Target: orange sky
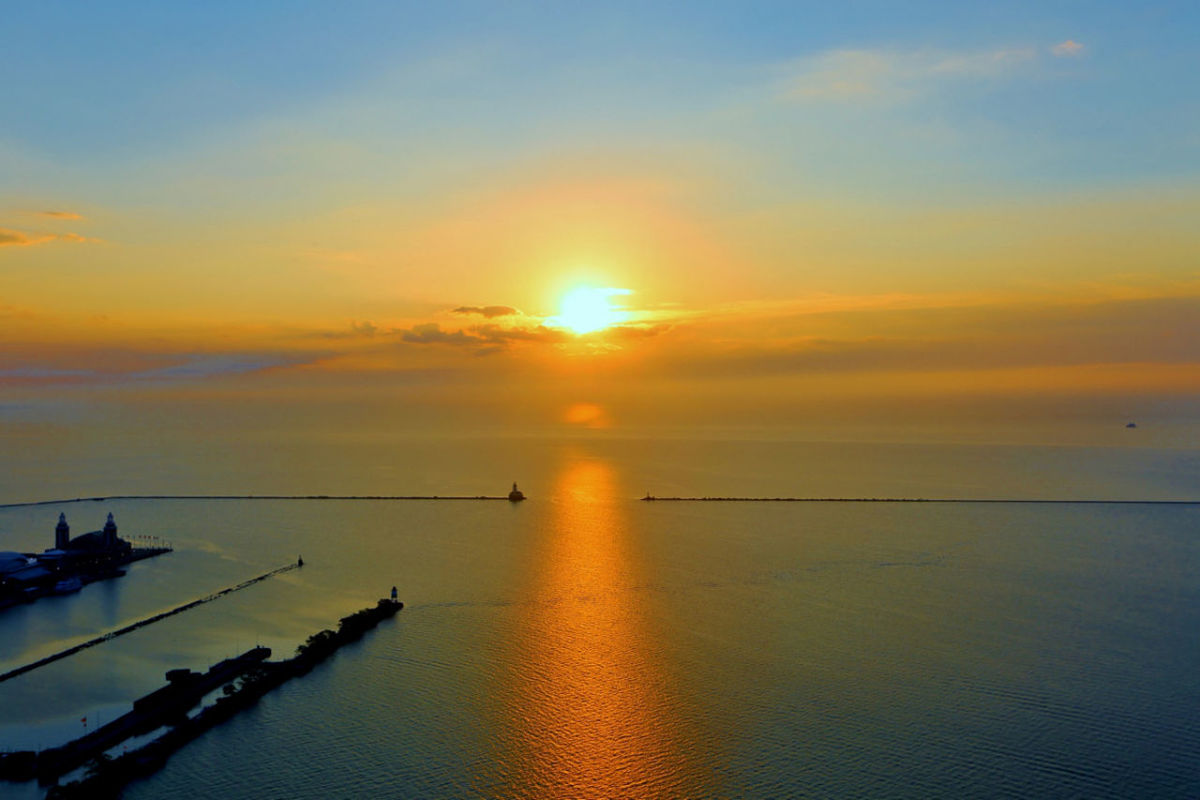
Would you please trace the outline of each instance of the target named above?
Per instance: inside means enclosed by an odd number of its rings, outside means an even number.
[[[55,124],[84,123],[70,109],[43,110],[0,144],[0,166],[17,177],[0,190],[0,385],[15,397],[321,396],[341,386],[417,404],[453,395],[469,417],[471,403],[562,421],[583,403],[601,410],[572,424],[618,430],[631,420],[705,419],[692,399],[703,396],[715,422],[735,424],[805,415],[956,400],[981,407],[1008,398],[1144,398],[1113,406],[1133,415],[1153,400],[1195,403],[1200,360],[1200,194],[1187,159],[1163,167],[1178,130],[1161,121],[1159,139],[1138,139],[1166,106],[1146,106],[1123,72],[1132,56],[1109,41],[1103,48],[1029,24],[996,41],[967,45],[907,27],[889,44],[863,44],[830,29],[824,41],[756,60],[755,48],[702,58],[675,39],[676,54],[634,50],[661,86],[580,53],[573,82],[533,76],[552,56],[477,45],[435,48],[416,61],[348,73],[343,83],[283,103],[299,86],[240,111],[197,110],[193,128],[173,128],[161,95],[133,95],[148,128],[116,136],[117,117],[90,129],[99,139],[92,149],[54,143]],[[583,284],[617,289],[624,321],[581,337],[558,319],[563,295]],[[1101,95],[1148,121],[1136,135],[1072,127]],[[129,89],[146,88],[157,79],[144,70]],[[196,69],[222,69],[198,50]]]

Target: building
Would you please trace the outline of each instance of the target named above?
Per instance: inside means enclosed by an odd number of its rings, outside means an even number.
[[[131,544],[120,538],[113,514],[109,513],[105,524],[101,530],[90,532],[71,538],[70,529],[64,513],[60,513],[59,521],[55,529],[54,547],[45,551],[37,556],[38,563],[55,572],[86,570],[90,571],[111,569],[128,560],[132,550]]]
[[[48,595],[76,591],[83,585],[95,581],[124,575],[123,564],[172,551],[169,546],[134,548],[131,543],[121,538],[113,514],[109,513],[103,528],[71,538],[70,527],[64,514],[60,514],[54,533],[54,546],[37,555],[0,551],[0,609]]]

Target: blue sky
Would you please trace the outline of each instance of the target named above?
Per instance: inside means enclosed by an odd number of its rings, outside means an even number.
[[[299,116],[343,98],[388,91],[389,81],[414,69],[427,72],[425,79],[389,89],[411,106],[412,117],[389,120],[398,136],[409,136],[409,128],[472,126],[479,130],[469,142],[488,148],[492,136],[522,138],[531,127],[633,134],[641,124],[664,135],[688,133],[686,125],[730,106],[791,64],[834,51],[976,53],[1003,48],[1046,49],[1069,39],[1085,45],[1080,58],[988,82],[951,82],[918,102],[921,116],[944,118],[977,133],[995,130],[1026,137],[1025,147],[1058,146],[1052,163],[1025,164],[1018,153],[976,154],[995,176],[1015,166],[1018,174],[1040,167],[1071,181],[1174,176],[1195,171],[1197,5],[1188,3],[831,3],[545,4],[262,3],[31,3],[9,8],[0,38],[0,69],[8,96],[0,117],[0,138],[9,148],[86,170],[106,160],[143,159],[147,154],[184,151],[264,119]],[[448,77],[425,65],[457,61],[462,72]],[[763,126],[803,126],[803,120],[781,118]],[[869,119],[906,117],[894,107]],[[758,146],[758,130],[745,143]]]
[[[638,374],[724,374],[731,392],[747,374],[798,381],[779,396],[875,392],[875,384],[830,376],[864,369],[897,391],[1035,391],[1194,391],[1189,310],[1196,306],[1200,159],[1200,7],[1193,3],[1063,2],[621,3],[40,3],[11,5],[0,29],[0,318],[14,331],[0,380],[96,375],[106,383],[225,375],[251,383],[281,371],[347,373],[507,375],[496,364],[560,375],[601,352]],[[562,334],[543,332],[564,292],[582,283],[617,289],[637,326],[566,354]],[[496,305],[521,311],[508,320],[465,319],[452,309]]]

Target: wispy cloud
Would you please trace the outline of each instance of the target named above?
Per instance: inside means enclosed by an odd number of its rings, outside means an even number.
[[[532,327],[505,327],[494,324],[477,325],[455,330],[444,330],[437,322],[414,325],[410,328],[397,331],[404,342],[416,344],[439,344],[479,346],[502,346],[513,342],[562,343],[570,340],[570,335],[565,331],[540,325]]]
[[[956,80],[1001,78],[1025,69],[1037,59],[1037,50],[1032,47],[1000,47],[971,51],[922,50],[904,51],[880,49],[845,49],[828,51],[792,62],[783,94],[786,99],[794,101],[819,101],[894,100],[907,98],[936,84]]]
[[[443,331],[438,323],[425,323],[416,325],[399,333],[403,341],[418,344],[445,344],[462,345],[471,344],[475,345],[483,343],[485,340],[461,329],[456,331]]]
[[[267,353],[231,353],[227,354],[200,354],[184,355],[178,363],[133,374],[127,377],[138,380],[197,379],[252,373],[309,363],[317,358],[316,354],[305,353],[295,354]]]
[[[38,216],[56,219],[71,220],[81,220],[85,218],[80,214],[75,212],[58,210],[45,210],[43,211],[32,212]]]
[[[1084,45],[1071,39],[1066,40],[1051,47],[1050,52],[1057,57],[1077,57],[1081,55],[1085,49]]]
[[[15,230],[0,228],[0,246],[32,246],[52,241],[56,238],[54,235],[44,234],[28,234]]]
[[[246,375],[314,364],[331,355],[328,351],[305,350],[301,351],[261,349],[257,350],[216,352],[193,352],[168,346],[155,350],[123,346],[103,347],[78,347],[51,345],[19,346],[0,360],[0,385],[77,384],[113,385],[128,384],[167,384]]]
[[[62,234],[38,233],[30,233],[9,229],[0,228],[0,247],[7,246],[34,246],[57,241],[62,241],[80,243],[97,243],[101,240],[70,232]]]
[[[468,315],[473,314],[480,315],[488,319],[499,317],[516,315],[520,313],[517,309],[509,306],[499,305],[491,305],[487,306],[461,306],[453,309],[451,313]]]
[[[367,339],[372,338],[381,333],[380,328],[374,323],[368,320],[360,322],[356,321],[352,321],[347,329],[336,331],[324,331],[319,334],[322,338],[331,339]]]

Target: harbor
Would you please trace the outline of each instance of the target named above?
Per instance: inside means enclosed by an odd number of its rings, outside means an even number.
[[[245,588],[274,576],[304,566],[301,558],[297,562],[280,567],[263,574],[160,613],[98,636],[35,661],[0,674],[0,683],[75,654],[89,648],[116,638]]]
[[[262,696],[290,680],[306,674],[344,646],[358,640],[404,607],[394,596],[378,600],[377,604],[340,619],[336,630],[325,629],[310,636],[289,660],[269,661],[271,650],[257,646],[236,657],[219,662],[202,674],[184,668],[168,671],[166,685],[134,701],[132,710],[101,727],[63,745],[38,752],[24,751],[0,754],[0,778],[11,781],[36,780],[51,787],[47,797],[114,797],[125,783],[159,769],[174,752],[207,731],[255,704]],[[136,736],[155,732],[162,728],[164,733],[138,748],[109,759],[107,752]],[[93,766],[85,777],[60,786],[56,781],[90,762]],[[187,713],[218,688],[223,693],[192,717]]]
[[[135,543],[120,536],[113,514],[109,513],[102,529],[73,537],[65,513],[60,513],[54,532],[54,546],[39,553],[8,551],[0,552],[0,610],[46,597],[73,593],[94,582],[125,576],[124,567],[134,562],[173,552],[171,545],[153,540],[149,544]]]

